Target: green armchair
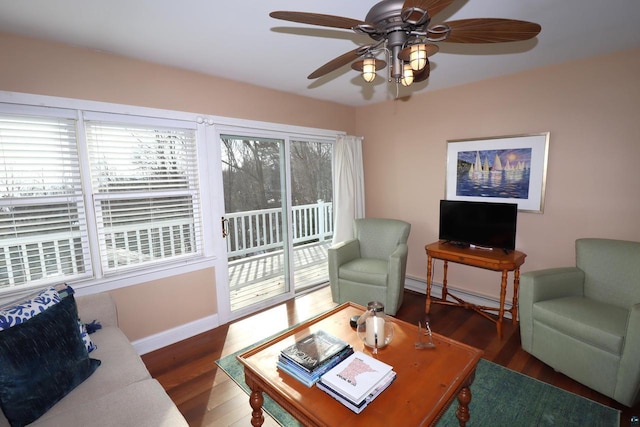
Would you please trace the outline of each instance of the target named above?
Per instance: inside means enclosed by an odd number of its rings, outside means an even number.
[[[591,388],[627,406],[633,406],[640,401],[640,242],[589,238],[576,240],[576,267],[555,268],[521,274],[520,302],[520,329],[523,349],[558,371]]]
[[[328,249],[329,277],[333,302],[340,303],[351,301],[366,306],[369,301],[383,302],[386,314],[395,315],[402,303],[408,250],[407,242],[411,226],[408,222],[393,219],[367,218],[354,220],[354,238],[334,245]]]

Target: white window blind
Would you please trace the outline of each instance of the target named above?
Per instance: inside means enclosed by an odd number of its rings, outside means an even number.
[[[85,125],[99,243],[103,271],[107,273],[169,259],[200,254],[202,233],[198,182],[196,132],[191,128],[164,127],[148,124],[115,123],[89,119]]]
[[[41,285],[45,283],[57,283],[86,275],[91,270],[81,181],[76,138],[76,121],[71,118],[0,114],[0,289],[22,285]]]

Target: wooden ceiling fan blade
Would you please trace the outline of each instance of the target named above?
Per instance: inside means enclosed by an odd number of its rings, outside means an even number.
[[[492,18],[478,18],[474,19],[466,19],[447,22],[443,23],[451,29],[448,37],[443,41],[458,43],[496,43],[529,40],[537,36],[541,30],[541,26],[535,23],[524,21],[510,19]]]
[[[428,12],[429,17],[433,17],[452,4],[455,0],[405,0],[403,6],[403,10],[413,7],[419,8]]]
[[[358,47],[352,51],[346,53],[340,56],[335,58],[317,69],[308,76],[308,79],[316,79],[337,69],[355,60],[364,53],[362,47]]]
[[[347,29],[351,29],[360,25],[366,24],[364,21],[343,17],[331,15],[303,12],[281,11],[274,11],[269,14],[272,18],[306,24],[336,28]]]

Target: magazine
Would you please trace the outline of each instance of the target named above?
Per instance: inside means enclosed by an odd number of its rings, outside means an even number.
[[[309,372],[314,370],[328,360],[348,347],[348,343],[324,331],[320,330],[307,336],[281,351],[281,355],[295,363],[302,368]]]

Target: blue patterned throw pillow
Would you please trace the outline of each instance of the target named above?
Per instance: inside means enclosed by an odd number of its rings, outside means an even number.
[[[43,312],[48,308],[61,301],[59,294],[54,287],[49,287],[26,299],[5,307],[0,310],[0,331],[22,323],[36,315]]]
[[[75,301],[72,294],[28,320],[0,332],[0,406],[12,427],[24,426],[36,420],[93,373],[100,366],[100,361],[89,358],[86,348],[80,337],[77,322],[78,316]]]
[[[98,348],[97,347],[92,341],[90,337],[86,328],[86,325],[84,324],[78,319],[78,324],[81,338],[86,347],[88,352],[91,352]]]
[[[56,304],[69,295],[73,295],[74,291],[71,286],[65,284],[58,287],[49,287],[40,291],[17,302],[10,303],[0,308],[0,331],[22,323],[43,312],[48,308]],[[98,347],[92,341],[87,332],[85,325],[78,318],[78,326],[81,337],[89,353]]]

